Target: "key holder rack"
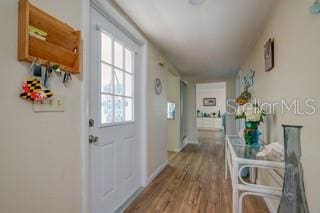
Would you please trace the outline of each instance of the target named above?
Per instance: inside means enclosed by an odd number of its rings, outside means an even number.
[[[58,65],[63,70],[75,74],[79,74],[81,69],[82,61],[82,48],[81,31],[76,30],[54,17],[34,6],[27,0],[19,0],[19,19],[18,52],[18,60],[32,62],[35,60],[39,60],[40,64],[45,66],[48,65]],[[30,36],[30,26],[40,30],[46,33],[45,39],[40,39],[35,36]]]

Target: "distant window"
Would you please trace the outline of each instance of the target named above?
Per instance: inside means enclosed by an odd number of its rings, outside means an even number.
[[[169,119],[173,119],[173,120],[175,119],[176,109],[176,104],[173,102],[168,102],[167,105],[167,118]]]
[[[101,32],[101,103],[101,124],[109,124],[134,121],[134,90],[133,92],[134,84],[134,70],[133,59],[134,55],[133,51],[120,42],[115,40],[105,32]]]

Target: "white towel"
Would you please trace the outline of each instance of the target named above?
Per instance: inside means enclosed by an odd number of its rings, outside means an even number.
[[[279,161],[284,161],[284,148],[283,144],[277,143],[279,142],[276,142],[269,144],[265,146],[263,150],[257,154],[257,158],[260,159],[270,160]]]

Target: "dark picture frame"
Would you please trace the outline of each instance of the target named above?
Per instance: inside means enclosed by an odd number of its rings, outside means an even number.
[[[267,72],[271,71],[274,67],[274,40],[270,38],[265,44],[264,47],[264,53],[265,67],[265,71]]]
[[[203,106],[216,106],[216,98],[204,98],[203,101]]]

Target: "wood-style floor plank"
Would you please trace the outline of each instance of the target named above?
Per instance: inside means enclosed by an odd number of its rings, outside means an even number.
[[[171,213],[232,213],[232,189],[230,180],[224,180],[224,136],[222,132],[216,131],[199,131],[199,145],[188,144],[180,153],[169,153],[168,158],[169,164],[152,182],[143,192],[125,211],[127,213],[156,213],[160,212]],[[261,198],[253,197],[244,198],[243,213],[267,213],[268,210],[264,202]]]

